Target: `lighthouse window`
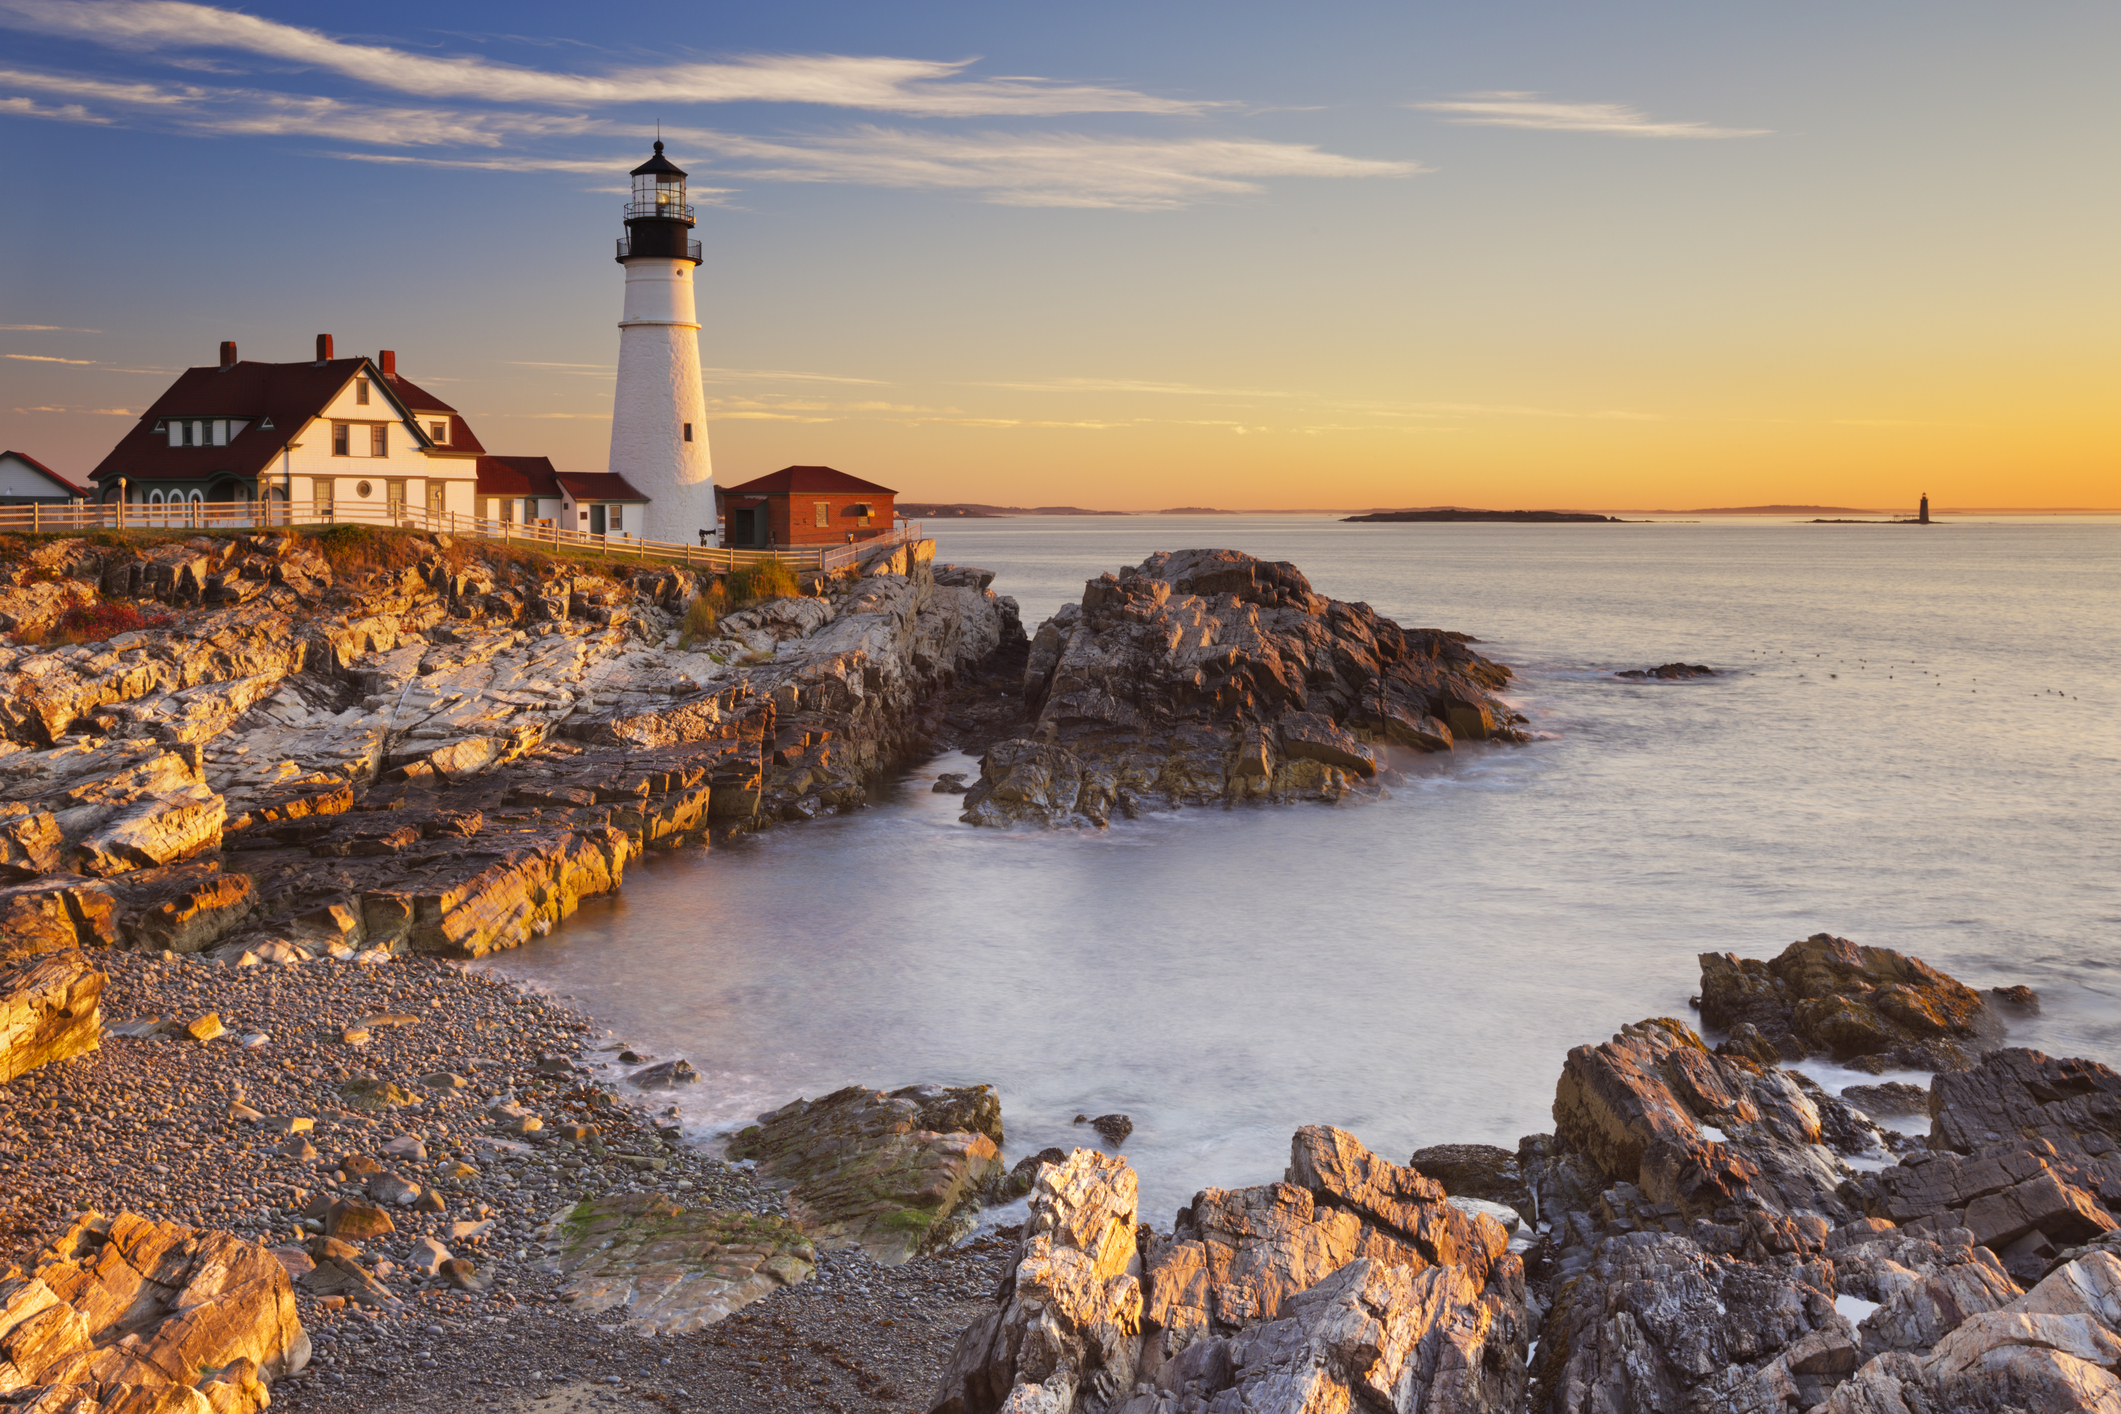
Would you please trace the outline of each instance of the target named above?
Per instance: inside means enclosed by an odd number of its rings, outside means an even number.
[[[690,422],[683,424],[683,440],[689,443],[693,440],[693,428]]]
[[[350,456],[349,442],[350,436],[349,424],[335,421],[332,425],[332,455],[337,456]]]
[[[386,424],[377,424],[370,427],[370,457],[388,457],[387,433],[388,429]]]

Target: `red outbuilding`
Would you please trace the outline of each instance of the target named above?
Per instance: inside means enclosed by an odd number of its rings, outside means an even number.
[[[889,533],[895,518],[895,491],[824,466],[791,466],[737,486],[715,488],[723,546],[740,549],[772,549],[854,543]]]

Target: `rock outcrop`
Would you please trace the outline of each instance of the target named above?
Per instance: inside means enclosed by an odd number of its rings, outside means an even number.
[[[622,1311],[631,1327],[649,1333],[671,1334],[701,1328],[772,1292],[808,1279],[816,1264],[814,1244],[786,1218],[684,1206],[653,1194],[631,1194],[585,1201],[563,1210],[538,1231],[546,1252],[540,1268],[568,1277],[564,1296],[581,1312]]]
[[[968,1232],[984,1193],[1003,1178],[1000,1151],[1003,1133],[998,1099],[991,1087],[910,1087],[887,1093],[853,1085],[813,1101],[800,1099],[764,1116],[729,1140],[731,1158],[756,1160],[761,1179],[786,1187],[789,1218],[824,1250],[857,1246],[875,1260],[893,1265],[953,1242]]]
[[[0,959],[0,1084],[45,1064],[87,1053],[100,1045],[102,1026],[101,996],[108,978],[81,951],[39,953],[12,960]]]
[[[305,1366],[311,1347],[298,1319],[288,1272],[267,1249],[224,1232],[203,1231],[125,1213],[107,1217],[85,1213],[39,1260],[33,1274],[0,1278],[0,1390],[10,1405],[42,1410],[140,1409],[177,1414],[251,1414],[269,1404],[268,1382]]]
[[[1364,606],[1316,595],[1296,568],[1228,551],[1193,550],[1153,555],[1139,566],[1089,582],[1082,600],[1041,625],[1031,645],[1022,689],[1029,721],[986,751],[979,780],[965,797],[965,821],[983,825],[1099,823],[1148,808],[1250,800],[1335,800],[1376,789],[1382,745],[1441,752],[1461,740],[1522,741],[1517,718],[1497,696],[1511,671],[1475,653],[1461,633],[1404,629]]]
[[[1937,1070],[1962,1069],[2000,1038],[2003,1028],[1983,995],[1918,960],[1889,949],[1866,947],[1822,933],[1792,944],[1773,960],[1742,959],[1733,954],[1702,953],[1700,1002],[1703,1024],[1733,1034],[1725,1049],[1771,1062],[1817,1054],[1875,1072],[1891,1067]]]
[[[1012,602],[993,595],[982,572],[932,573],[932,542],[893,547],[859,572],[816,579],[807,594],[744,608],[692,639],[680,627],[711,575],[537,555],[515,546],[338,526],[319,533],[247,533],[40,546],[37,573],[67,575],[82,600],[118,609],[153,600],[148,626],[92,644],[41,646],[22,617],[14,646],[0,645],[0,912],[10,951],[111,944],[269,962],[412,951],[473,958],[547,932],[584,898],[619,887],[627,863],[650,849],[858,806],[877,776],[929,745],[933,698],[995,651],[1023,639]]]
[[[1205,1190],[1182,1215],[1170,1238],[1151,1234],[1146,1251],[1137,1248],[1134,1174],[1123,1159],[1083,1149],[1039,1171],[1015,1271],[991,1313],[965,1331],[931,1405],[936,1414],[988,1414],[999,1409],[1159,1414],[1364,1408],[1406,1411],[1515,1411],[1523,1398],[1526,1338],[1524,1271],[1499,1223],[1455,1208],[1433,1180],[1377,1157],[1344,1131],[1312,1126],[1297,1132],[1285,1182],[1246,1190]]]

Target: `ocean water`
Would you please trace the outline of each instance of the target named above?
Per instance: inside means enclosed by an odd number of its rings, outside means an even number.
[[[1032,629],[1093,576],[1159,550],[1211,544],[1295,562],[1324,594],[1365,601],[1401,623],[1463,630],[1519,673],[1510,698],[1531,718],[1536,743],[1403,760],[1410,780],[1377,804],[1183,810],[1092,832],[996,832],[959,825],[955,798],[930,792],[936,773],[977,767],[953,755],[908,771],[863,812],[636,864],[623,891],[493,966],[579,1003],[637,1048],[690,1058],[706,1079],[681,1101],[689,1132],[708,1140],[768,1108],[848,1084],[993,1083],[1002,1095],[1009,1156],[1096,1141],[1074,1116],[1127,1112],[1145,1219],[1163,1227],[1196,1190],[1278,1178],[1297,1125],[1337,1123],[1396,1160],[1432,1142],[1500,1142],[1545,1129],[1564,1053],[1650,1015],[1687,1016],[1701,950],[1764,956],[1819,930],[1915,953],[1978,987],[2027,982],[2043,995],[2042,1015],[2013,1025],[2013,1042],[2121,1063],[2121,519],[2012,519],[1911,527],[1764,522],[1569,526],[1348,525],[1320,518],[1141,518],[941,523],[939,559],[993,568]],[[1633,685],[1612,673],[1679,659],[1715,666],[1714,679]],[[1869,1079],[1819,1066],[1829,1084]]]

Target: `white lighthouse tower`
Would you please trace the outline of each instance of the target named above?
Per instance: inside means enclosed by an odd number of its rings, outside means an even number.
[[[694,276],[701,259],[699,242],[690,238],[695,216],[685,199],[685,172],[663,157],[663,142],[656,141],[652,158],[632,171],[632,194],[624,212],[628,234],[618,240],[617,258],[625,270],[625,293],[608,468],[649,499],[642,535],[659,541],[690,542],[704,530],[710,544],[716,524],[697,334]]]

